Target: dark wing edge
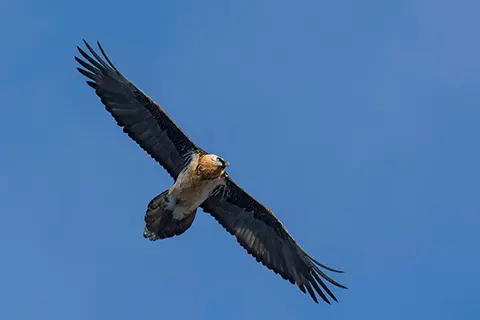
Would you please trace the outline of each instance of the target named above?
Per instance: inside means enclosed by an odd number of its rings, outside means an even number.
[[[338,303],[337,299],[322,279],[340,288],[347,289],[347,287],[337,282],[324,273],[320,268],[337,273],[343,273],[343,271],[333,269],[320,263],[308,254],[300,247],[282,224],[271,211],[251,196],[228,177],[227,177],[224,185],[218,188],[201,206],[204,211],[212,215],[230,234],[235,236],[238,243],[259,262],[286,280],[297,285],[304,294],[307,290],[313,300],[318,303],[315,291],[326,303],[331,304],[324,291],[333,299]]]
[[[134,85],[118,71],[106,54],[99,42],[97,44],[104,59],[99,56],[85,40],[83,40],[92,57],[83,50],[77,46],[78,51],[87,62],[75,56],[75,60],[85,69],[77,68],[80,73],[91,80],[85,82],[93,88],[108,112],[112,115],[119,126],[123,127],[123,130],[169,173],[172,178],[176,179],[178,175],[188,163],[192,155],[196,152],[204,152],[192,142],[182,130],[175,124],[161,107],[142,91]]]

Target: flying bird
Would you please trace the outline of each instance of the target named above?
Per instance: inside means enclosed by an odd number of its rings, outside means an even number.
[[[97,44],[103,58],[84,40],[85,45],[90,55],[77,46],[78,51],[85,60],[74,58],[84,68],[76,68],[80,73],[90,79],[86,83],[93,88],[106,109],[129,136],[167,171],[174,181],[173,185],[150,201],[144,217],[145,225],[143,236],[153,241],[181,235],[192,225],[198,208],[212,215],[230,234],[234,236],[240,245],[259,262],[296,286],[304,293],[308,292],[313,300],[318,303],[317,294],[326,302],[330,304],[327,295],[337,302],[336,297],[326,285],[324,280],[338,287],[347,288],[329,277],[323,270],[339,273],[343,273],[320,263],[305,251],[294,239],[273,212],[237,185],[226,172],[229,162],[217,155],[209,153],[199,147],[186,135],[157,103],[120,73],[108,57],[98,41]]]

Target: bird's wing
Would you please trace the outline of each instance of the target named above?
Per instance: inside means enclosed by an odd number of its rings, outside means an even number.
[[[76,61],[85,69],[77,68],[80,73],[93,81],[87,81],[88,85],[95,89],[95,93],[99,96],[107,111],[111,113],[118,125],[152,157],[164,167],[174,180],[189,161],[189,157],[195,152],[200,150],[170,118],[161,107],[120,73],[110,60],[98,42],[99,48],[105,60],[100,57],[85,40],[84,42],[93,57],[89,56],[82,48],[77,47],[80,53],[87,62],[75,56]]]
[[[234,235],[241,246],[259,262],[299,287],[303,293],[306,289],[314,301],[318,303],[314,290],[325,302],[330,303],[322,288],[333,300],[338,300],[325,284],[322,278],[334,285],[341,288],[347,288],[329,277],[320,268],[339,273],[344,272],[335,270],[320,263],[310,256],[300,247],[282,224],[271,211],[252,197],[227,176],[224,186],[217,188],[214,192],[201,206],[205,212],[210,213],[230,234]]]

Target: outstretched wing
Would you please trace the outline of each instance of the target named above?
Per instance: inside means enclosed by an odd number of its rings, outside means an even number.
[[[330,303],[324,291],[337,302],[336,298],[321,278],[340,288],[347,288],[329,277],[320,268],[339,273],[343,272],[328,267],[318,262],[304,251],[296,242],[283,225],[268,208],[264,206],[247,193],[227,176],[225,185],[221,187],[201,205],[204,211],[210,213],[230,234],[234,235],[242,247],[264,265],[299,287],[301,291],[305,293],[305,288],[316,303],[318,302],[314,289],[326,303]]]
[[[77,68],[80,73],[94,81],[87,81],[88,85],[95,89],[95,93],[99,96],[107,111],[111,113],[118,125],[152,157],[164,167],[174,180],[189,161],[189,155],[200,150],[169,117],[162,108],[120,73],[112,63],[98,42],[98,46],[106,62],[94,51],[88,43],[84,40],[86,46],[93,58],[77,46],[80,53],[89,63],[75,56],[76,61],[85,69]]]

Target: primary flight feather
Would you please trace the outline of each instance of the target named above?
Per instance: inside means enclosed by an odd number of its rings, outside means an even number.
[[[328,276],[322,269],[338,273],[344,272],[326,266],[318,262],[301,248],[283,225],[268,208],[259,202],[240,187],[229,177],[225,170],[229,163],[217,155],[211,154],[198,147],[170,118],[160,106],[123,76],[112,63],[99,43],[97,43],[103,58],[84,40],[86,47],[90,54],[77,47],[84,60],[74,57],[83,68],[77,68],[80,73],[90,79],[87,84],[94,89],[107,110],[123,130],[166,170],[174,180],[174,184],[149,202],[147,206],[143,236],[153,241],[180,235],[186,231],[192,224],[199,207],[214,217],[230,234],[234,235],[241,246],[259,262],[299,287],[302,292],[308,292],[314,301],[318,303],[316,293],[326,302],[330,303],[327,295],[336,301],[336,297],[326,285],[324,280],[340,288],[347,288]]]

